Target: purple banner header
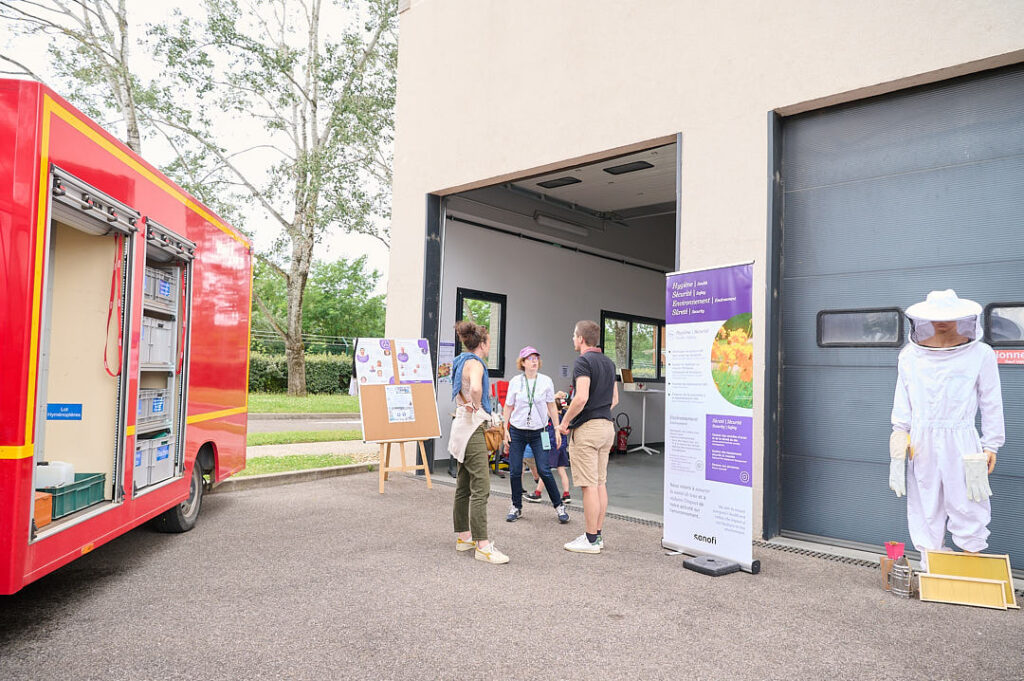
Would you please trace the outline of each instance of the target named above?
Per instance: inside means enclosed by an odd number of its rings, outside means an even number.
[[[667,276],[665,324],[689,323],[726,320],[738,314],[752,312],[752,291],[753,269],[752,263],[730,267]]]

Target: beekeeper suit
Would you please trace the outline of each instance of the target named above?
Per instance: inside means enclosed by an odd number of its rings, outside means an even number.
[[[981,306],[972,301],[958,298],[953,290],[930,292],[925,300],[905,310],[911,325],[910,342],[901,350],[892,414],[890,487],[899,497],[906,493],[909,534],[916,549],[942,549],[947,526],[955,544],[964,551],[979,552],[986,549],[991,515],[988,474],[995,465],[996,453],[1005,440],[1000,382],[995,352],[982,341]],[[975,417],[980,407],[982,418],[982,437],[975,430]]]

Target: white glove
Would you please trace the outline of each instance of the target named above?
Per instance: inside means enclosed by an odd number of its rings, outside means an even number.
[[[983,502],[993,495],[989,484],[987,466],[987,457],[985,453],[963,455],[967,495],[970,500],[977,502]]]
[[[903,431],[892,431],[890,438],[890,454],[891,460],[890,464],[889,485],[890,489],[895,492],[898,498],[906,495],[906,454],[909,443],[909,435]]]

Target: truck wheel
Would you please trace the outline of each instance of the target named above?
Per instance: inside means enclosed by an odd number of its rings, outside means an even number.
[[[154,526],[158,531],[170,533],[181,533],[191,530],[196,524],[201,507],[203,492],[203,480],[201,468],[197,460],[194,464],[191,479],[189,497],[180,504],[158,516],[154,520]]]

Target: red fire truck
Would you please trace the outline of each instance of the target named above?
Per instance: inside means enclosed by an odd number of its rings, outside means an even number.
[[[185,532],[196,523],[204,490],[245,467],[248,359],[252,265],[250,241],[51,90],[35,82],[0,80],[0,361],[0,594],[9,594],[148,520],[164,531]]]

